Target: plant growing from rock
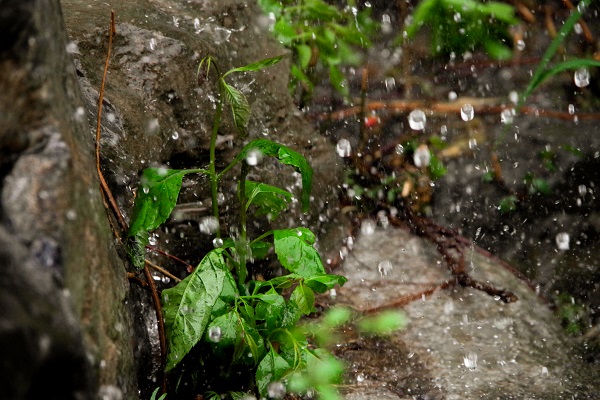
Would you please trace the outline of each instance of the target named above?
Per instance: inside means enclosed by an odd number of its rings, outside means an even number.
[[[345,277],[327,274],[314,247],[315,235],[306,228],[272,230],[252,239],[247,235],[248,215],[266,215],[273,220],[287,207],[294,196],[287,191],[264,183],[247,180],[252,156],[271,157],[283,164],[291,166],[302,176],[301,205],[307,211],[312,182],[312,169],[304,157],[286,146],[265,139],[251,140],[221,172],[216,171],[215,148],[224,105],[230,105],[235,125],[240,132],[245,132],[250,114],[249,104],[244,94],[229,83],[226,78],[235,73],[259,71],[280,61],[281,57],[270,58],[221,73],[211,56],[200,61],[198,79],[203,82],[213,70],[216,74],[217,101],[210,145],[210,161],[207,169],[184,169],[148,168],[143,173],[134,206],[128,236],[133,243],[132,260],[137,267],[142,267],[149,233],[167,220],[174,209],[185,175],[206,174],[210,180],[213,218],[216,225],[214,249],[208,252],[189,276],[175,286],[161,292],[168,348],[166,371],[172,371],[199,342],[204,342],[215,355],[229,358],[230,365],[246,365],[254,374],[253,384],[262,398],[285,389],[285,380],[304,371],[331,371],[324,378],[303,380],[307,385],[292,385],[297,390],[315,389],[326,399],[338,398],[330,384],[340,378],[342,369],[340,363],[323,350],[309,348],[307,335],[295,328],[301,317],[314,312],[315,292],[322,293],[346,282]],[[239,204],[239,236],[222,239],[218,223],[220,215],[217,197],[219,184],[229,171],[240,165],[237,189]],[[266,281],[249,279],[248,269],[254,261],[263,260],[272,247],[286,274]],[[230,397],[242,396],[234,391]]]

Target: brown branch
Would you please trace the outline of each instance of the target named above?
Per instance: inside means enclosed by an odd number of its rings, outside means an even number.
[[[101,127],[102,109],[106,79],[108,70],[112,47],[113,36],[116,32],[115,23],[115,14],[114,10],[111,10],[111,19],[110,23],[108,47],[104,70],[99,93],[97,117],[96,140],[96,168],[100,180],[102,191],[107,198],[112,210],[115,214],[123,231],[127,232],[127,225],[111,192],[101,170],[100,163],[100,149]]]
[[[157,265],[146,259],[145,262],[149,266],[165,276],[177,282],[181,282],[181,279],[180,279],[169,272],[163,268]]]
[[[161,355],[161,365],[162,385],[162,393],[166,393],[167,385],[166,375],[164,371],[164,367],[166,364],[166,356],[167,352],[164,321],[163,317],[161,301],[152,276],[147,266],[144,266],[143,271],[150,289],[155,309],[158,327]]]
[[[146,249],[150,250],[156,253],[163,255],[176,261],[187,267],[187,271],[190,273],[195,269],[192,265],[177,257],[152,246],[146,246]]]

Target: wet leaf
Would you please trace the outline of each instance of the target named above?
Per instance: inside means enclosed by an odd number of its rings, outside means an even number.
[[[247,320],[242,318],[241,323],[243,334],[242,339],[245,344],[249,350],[251,357],[247,356],[247,351],[244,349],[240,355],[243,355],[246,363],[253,365],[257,365],[263,356],[265,349],[264,340],[255,328],[248,324]]]
[[[239,72],[243,72],[256,71],[264,69],[268,67],[276,64],[282,60],[284,56],[282,55],[276,57],[268,58],[249,64],[245,66],[234,68],[226,72],[223,76],[223,78],[232,73]]]
[[[220,340],[213,345],[216,347],[222,348],[224,347],[235,346],[241,341],[242,333],[240,318],[238,314],[234,311],[231,311],[221,316],[216,318],[210,322],[206,331],[208,332],[212,328],[219,328],[221,333]],[[207,336],[204,341],[210,342],[210,340]]]
[[[167,333],[168,351],[166,369],[168,371],[175,367],[201,338],[209,321],[212,309],[218,297],[222,292],[226,268],[222,254],[223,249],[214,249],[206,255],[192,274],[172,288],[163,290],[162,295],[166,335]]]
[[[270,383],[279,381],[290,368],[290,365],[278,354],[271,348],[267,355],[263,358],[258,366],[256,373],[256,383],[261,397],[268,398],[268,387]]]
[[[245,134],[250,115],[250,107],[246,97],[242,92],[227,83],[222,79],[219,81],[227,102],[231,107],[235,126],[241,133]]]
[[[347,278],[339,275],[323,274],[324,275],[319,275],[308,278],[305,280],[305,284],[313,290],[318,293],[322,293],[335,287],[335,285],[342,285],[347,282]]]
[[[309,67],[311,59],[312,59],[312,50],[310,46],[304,44],[300,44],[296,46],[296,50],[298,55],[298,60],[300,65],[302,69],[306,69]]]
[[[277,218],[282,211],[286,209],[292,198],[292,194],[285,190],[269,185],[262,183],[250,181],[246,181],[245,189],[247,202],[246,205],[247,210],[253,203],[257,208],[255,215],[260,216],[267,215],[268,219],[271,220]]]
[[[517,208],[517,204],[518,200],[516,196],[511,195],[505,197],[501,200],[499,205],[498,207],[500,212],[503,213],[511,212],[516,210]]]
[[[431,153],[430,163],[428,167],[431,177],[432,180],[438,179],[446,175],[447,171],[447,170],[442,161],[436,156],[432,154]]]
[[[268,331],[272,331],[280,327],[285,308],[285,299],[272,288],[267,294],[258,295],[257,298],[260,302],[255,306],[255,316],[257,320],[264,320]]]
[[[141,232],[146,232],[154,230],[168,219],[176,203],[181,186],[183,178],[186,174],[200,172],[197,170],[174,170],[162,168],[148,168],[144,170],[137,193],[132,214],[130,227],[127,236],[131,237],[135,236]]]
[[[250,243],[250,248],[252,253],[252,257],[256,260],[261,260],[265,259],[268,254],[269,249],[272,247],[272,244],[267,242],[261,241],[254,241]]]
[[[296,229],[277,230],[273,231],[275,252],[282,266],[289,271],[306,278],[310,278],[316,275],[324,275],[325,271],[318,253],[312,246],[315,240],[314,234],[309,230],[305,228],[294,228]]]
[[[309,287],[304,285],[301,283],[295,288],[290,297],[290,301],[296,304],[299,310],[302,314],[307,315],[315,311],[314,305],[315,299],[314,293]]]
[[[134,237],[130,237],[128,240],[128,253],[132,263],[136,269],[140,270],[144,268],[145,264],[145,257],[146,247],[149,243],[149,235],[147,231],[142,231],[137,233]]]
[[[302,187],[301,202],[303,206],[303,210],[306,212],[308,208],[310,199],[310,194],[312,186],[312,176],[313,172],[312,168],[307,161],[302,155],[284,145],[265,139],[258,139],[250,142],[242,149],[238,155],[219,175],[222,175],[239,162],[247,157],[249,152],[259,150],[264,156],[275,157],[283,164],[292,166],[302,175]]]
[[[367,333],[378,335],[388,335],[398,330],[405,328],[408,322],[404,313],[392,310],[383,311],[376,315],[369,317],[367,317],[359,321],[358,326],[361,331]]]

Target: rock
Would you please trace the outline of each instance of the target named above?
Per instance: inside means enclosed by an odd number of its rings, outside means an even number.
[[[356,242],[352,254],[346,260],[341,273],[350,280],[337,291],[337,302],[366,313],[379,309],[402,307],[409,321],[407,328],[386,339],[358,338],[354,335],[336,347],[339,355],[349,361],[347,398],[356,398],[356,392],[381,387],[396,394],[393,398],[456,399],[543,398],[547,399],[600,398],[597,393],[598,371],[584,362],[572,339],[567,337],[549,308],[529,286],[515,276],[506,266],[493,258],[485,257],[472,248],[465,253],[469,273],[473,278],[500,289],[509,290],[519,297],[518,301],[507,304],[488,294],[471,288],[452,287],[436,290],[430,295],[419,294],[450,279],[451,275],[434,245],[399,229],[376,230],[372,235],[361,235]],[[386,274],[377,268],[385,260],[392,262],[393,269]]]
[[[75,399],[94,398],[99,387],[116,387],[125,398],[131,398],[137,391],[133,354],[131,347],[131,322],[124,304],[127,287],[125,270],[115,250],[100,193],[93,160],[93,142],[90,138],[90,127],[82,116],[84,104],[72,60],[67,53],[67,38],[58,1],[4,1],[0,14],[0,33],[4,39],[0,51],[0,216],[0,234],[2,294],[0,301],[1,316],[0,331],[3,354],[2,368],[3,398],[20,399],[30,398]]]

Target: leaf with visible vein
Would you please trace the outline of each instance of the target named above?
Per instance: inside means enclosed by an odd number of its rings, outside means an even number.
[[[234,68],[226,72],[223,76],[224,79],[227,76],[232,73],[239,72],[243,72],[256,71],[264,69],[268,67],[276,64],[281,61],[284,55],[276,56],[277,57],[268,58],[249,64],[245,66]]]
[[[277,230],[273,231],[275,251],[280,262],[288,271],[295,273],[305,278],[310,278],[316,275],[324,275],[325,271],[318,253],[312,245],[315,240],[314,234],[309,230],[305,228],[294,228],[296,229]]]
[[[222,79],[220,79],[220,83],[227,102],[231,107],[235,126],[240,132],[245,134],[250,115],[250,107],[247,98],[243,93],[234,87],[228,84]]]
[[[287,191],[267,184],[251,181],[246,181],[245,189],[247,201],[246,206],[247,210],[251,204],[257,205],[257,209],[255,215],[258,216],[267,215],[269,220],[275,219],[282,211],[286,209],[288,204],[292,198],[292,194]]]
[[[193,273],[186,278],[173,288],[167,289],[162,292],[164,318],[168,344],[168,351],[166,369],[168,371],[175,367],[201,338],[209,321],[212,309],[218,297],[222,292],[226,268],[222,253],[224,249],[214,249],[205,256]]]

